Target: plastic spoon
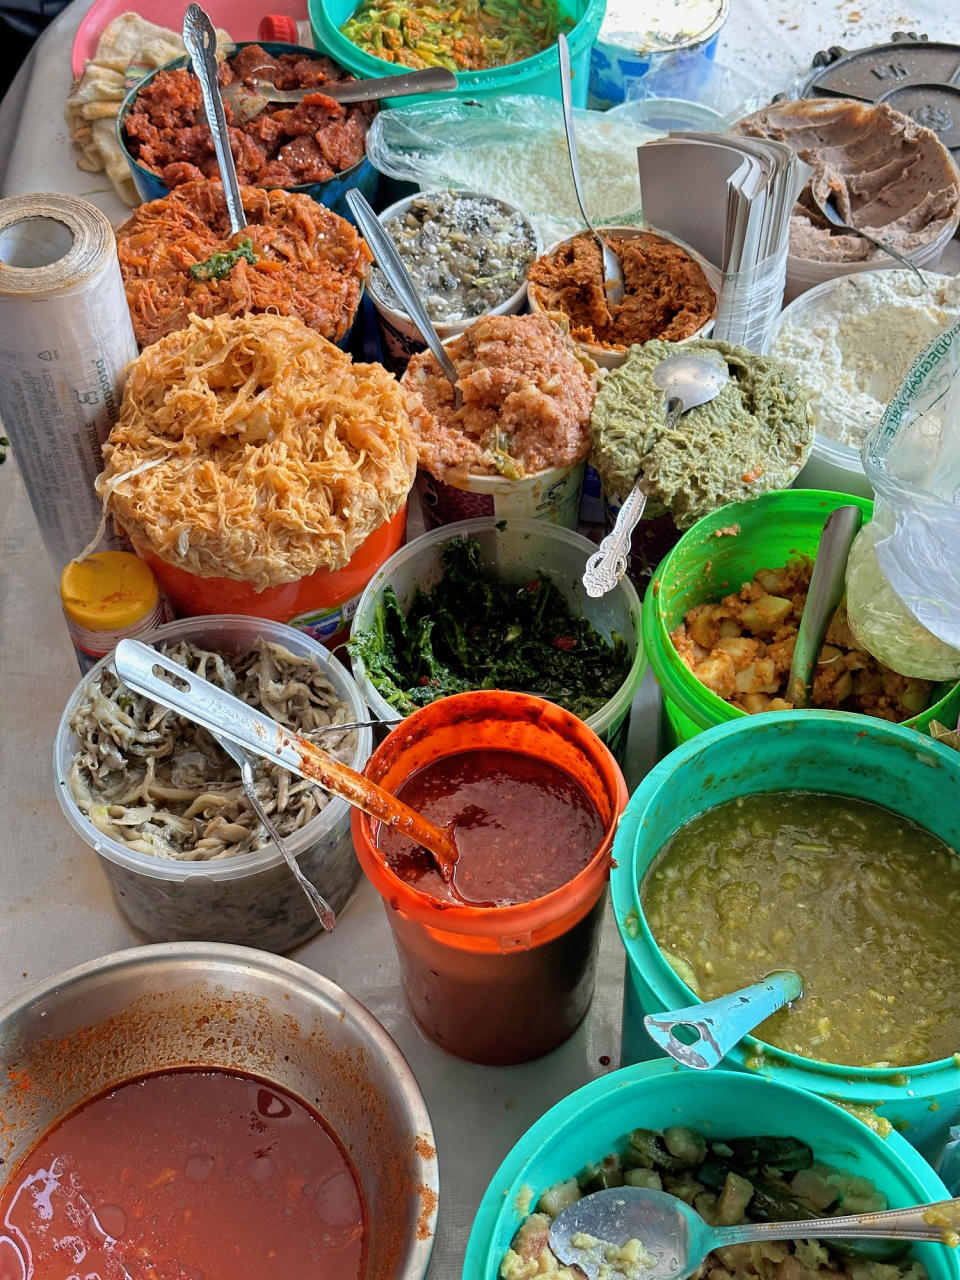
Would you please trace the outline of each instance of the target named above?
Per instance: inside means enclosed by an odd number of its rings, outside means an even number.
[[[624,289],[622,266],[618,256],[593,224],[587,212],[579,169],[572,103],[569,46],[565,35],[561,32],[557,37],[559,58],[562,110],[574,187],[577,200],[584,221],[596,240],[601,250],[603,262],[604,282],[608,308],[622,301]]]
[[[267,813],[256,791],[252,764],[245,751],[220,733],[211,731],[211,736],[238,765],[245,794],[263,826],[288,865],[311,904],[324,929],[331,932],[336,924],[336,917],[332,908],[302,871],[296,858],[283,839]]]
[[[922,285],[926,283],[925,278],[914,262],[891,247],[882,240],[845,220],[836,205],[836,194],[831,190],[825,199],[820,198],[811,183],[811,196],[816,206],[831,225],[841,230],[863,238],[913,272]]]
[[[857,506],[849,505],[834,509],[824,523],[796,640],[785,696],[797,709],[810,706],[815,671],[828,627],[845,591],[845,571],[852,544],[862,523],[862,513]]]
[[[793,971],[778,971],[767,976],[763,981],[714,1000],[644,1018],[644,1027],[658,1046],[681,1064],[699,1070],[707,1070],[716,1066],[744,1036],[777,1010],[803,994],[800,976]],[[678,1036],[678,1028],[685,1039]]]
[[[261,756],[319,785],[388,825],[395,826],[432,855],[445,882],[450,883],[457,858],[456,846],[447,834],[405,804],[304,738],[141,642],[122,639],[113,654],[117,673],[125,683],[148,697],[257,756]]]
[[[669,432],[686,411],[712,401],[729,379],[727,368],[706,357],[693,354],[678,353],[663,360],[653,371],[653,382],[664,392],[666,415],[664,431]],[[587,559],[582,581],[588,595],[596,599],[614,589],[627,568],[632,534],[644,511],[647,498],[642,479],[637,479],[633,488],[618,512],[613,529],[602,541],[598,550]]]
[[[390,234],[359,190],[353,187],[346,194],[346,200],[384,276],[440,365],[442,371],[453,387],[456,407],[461,408],[462,397],[458,384],[457,370],[446,350],[406,269]]]
[[[686,1202],[661,1190],[624,1186],[587,1195],[561,1212],[552,1223],[549,1234],[550,1248],[563,1264],[578,1266],[590,1280],[596,1280],[605,1245],[621,1246],[633,1239],[639,1240],[645,1254],[653,1255],[653,1264],[642,1273],[642,1280],[685,1280],[711,1251],[735,1244],[795,1239],[861,1240],[865,1238],[944,1242],[945,1222],[957,1221],[960,1199],[879,1212],[787,1222],[765,1222],[713,1228]],[[570,1242],[580,1232],[600,1243],[588,1248],[576,1247]]]
[[[271,102],[296,104],[303,101],[306,97],[321,94],[342,103],[360,102],[425,93],[456,90],[458,81],[453,72],[444,67],[431,67],[396,75],[359,80],[332,81],[319,86],[285,90],[279,89],[269,80],[254,80],[252,88],[240,79],[223,88],[222,98],[230,106],[235,122],[244,123],[257,115]]]

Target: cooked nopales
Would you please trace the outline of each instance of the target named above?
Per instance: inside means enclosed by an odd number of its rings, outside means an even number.
[[[236,317],[191,318],[187,326],[146,348],[130,367],[119,417],[104,447],[105,468],[97,480],[97,491],[138,552],[204,577],[223,577],[254,584],[259,589],[300,579],[320,569],[342,569],[368,536],[402,509],[416,474],[416,446],[404,395],[395,378],[378,364],[357,363],[296,318],[264,314]]]
[[[108,666],[89,686],[70,723],[80,745],[69,773],[69,788],[79,808],[99,831],[133,851],[180,860],[214,860],[253,852],[271,841],[245,796],[238,767],[203,728],[126,687]],[[351,764],[356,751],[356,731],[324,729],[350,720],[350,705],[338,697],[318,664],[275,643],[259,639],[247,654],[227,655],[184,642],[160,645],[161,653],[307,737],[337,759]],[[325,791],[265,760],[253,760],[256,790],[282,836],[301,828],[322,810],[330,798]]]

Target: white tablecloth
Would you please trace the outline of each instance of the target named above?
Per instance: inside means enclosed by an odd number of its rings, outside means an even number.
[[[140,942],[116,910],[94,854],[67,826],[54,795],[51,770],[53,738],[62,709],[79,673],[61,618],[56,583],[43,551],[15,464],[10,459],[0,471],[0,726],[0,1001],[19,996],[32,983],[81,962]],[[365,883],[348,907],[335,933],[300,947],[294,958],[339,982],[371,1009],[400,1044],[421,1084],[437,1131],[442,1186],[440,1223],[430,1280],[457,1280],[473,1214],[496,1165],[526,1128],[556,1100],[618,1063],[622,954],[612,919],[608,919],[602,944],[597,996],[585,1024],[564,1047],[539,1062],[516,1068],[486,1069],[456,1061],[424,1040],[405,1013],[393,949],[379,900]],[[720,41],[718,61],[746,73],[775,93],[805,72],[815,51],[836,44],[851,48],[887,38],[895,30],[926,31],[931,37],[960,42],[960,4],[939,0],[732,0],[730,19]],[[70,83],[70,47],[86,4],[76,0],[45,33],[0,108],[0,189],[4,195],[46,190],[70,192],[95,202],[115,221],[125,212],[103,175],[85,174],[75,167],[61,113]],[[634,710],[628,781],[634,786],[654,759],[656,694],[648,677]]]

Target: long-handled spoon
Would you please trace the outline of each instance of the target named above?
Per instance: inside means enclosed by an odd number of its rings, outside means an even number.
[[[649,1269],[642,1271],[642,1280],[685,1280],[711,1251],[736,1244],[794,1239],[937,1241],[943,1243],[947,1224],[960,1221],[960,1199],[871,1213],[785,1222],[765,1222],[713,1228],[688,1203],[665,1192],[646,1188],[623,1186],[593,1193],[570,1205],[554,1219],[549,1232],[550,1248],[563,1264],[578,1266],[590,1280],[596,1280],[606,1244],[621,1247],[629,1240],[638,1240],[651,1259]],[[582,1248],[571,1242],[580,1235],[599,1242]]]
[[[714,1000],[659,1014],[644,1016],[644,1026],[656,1044],[676,1060],[693,1069],[706,1070],[715,1067],[745,1035],[780,1008],[803,995],[800,976],[791,971],[779,971],[769,975],[762,981]]]
[[[262,824],[309,900],[324,929],[331,932],[337,923],[333,909],[303,872],[296,857],[286,843],[268,814],[257,793],[252,765],[249,757],[243,749],[220,733],[211,731],[212,736],[226,753],[236,762],[240,769],[242,783],[246,796]]]
[[[457,90],[457,79],[454,73],[444,67],[430,67],[422,70],[410,71],[402,74],[363,80],[332,81],[319,86],[286,90],[278,89],[271,81],[254,79],[251,87],[242,80],[236,80],[223,89],[222,98],[229,105],[236,123],[244,123],[257,115],[271,102],[294,104],[302,102],[304,98],[321,94],[342,103],[348,103],[378,100],[383,98],[409,96],[414,94]]]
[[[785,695],[795,708],[805,708],[810,705],[816,668],[830,622],[844,594],[846,566],[852,544],[862,523],[862,514],[858,506],[848,505],[834,509],[824,523],[796,640]]]
[[[445,882],[450,883],[457,858],[456,846],[447,834],[404,803],[301,736],[141,642],[123,639],[114,651],[114,663],[121,680],[144,695],[242,747],[324,787],[375,818],[397,828],[432,855]]]
[[[453,387],[456,407],[461,407],[462,400],[457,371],[444,346],[409,275],[392,238],[361,192],[355,187],[346,192],[346,200],[362,233],[389,285],[400,301]]]
[[[655,385],[663,391],[666,413],[665,432],[672,430],[683,413],[711,401],[730,378],[725,367],[704,356],[680,352],[665,359],[657,366],[652,375]],[[627,568],[633,531],[643,514],[647,498],[642,478],[638,478],[618,513],[611,533],[604,538],[597,551],[588,558],[582,580],[588,595],[596,599],[614,589]]]
[[[911,270],[922,284],[926,283],[923,274],[914,262],[893,248],[887,243],[844,219],[837,206],[835,193],[831,190],[825,198],[821,199],[811,183],[811,196],[815,205],[831,225],[842,231],[861,237],[897,261],[903,266]]]
[[[200,84],[204,107],[221,176],[228,215],[232,233],[237,234],[243,231],[247,226],[217,77],[218,66],[216,58],[217,39],[215,29],[209,17],[197,3],[190,3],[186,10],[183,23],[182,37]]]
[[[594,225],[587,211],[579,168],[573,113],[569,48],[566,36],[561,32],[558,36],[558,49],[560,68],[561,102],[573,182],[577,201],[584,221],[599,245],[603,259],[604,285],[608,308],[622,302],[624,287],[622,266],[618,256]]]

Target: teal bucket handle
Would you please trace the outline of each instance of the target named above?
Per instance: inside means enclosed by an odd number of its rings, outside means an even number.
[[[766,1018],[802,994],[802,983],[799,975],[791,971],[778,971],[767,976],[763,981],[711,1001],[664,1013],[644,1017],[644,1026],[658,1047],[683,1065],[699,1070],[714,1068],[740,1040]],[[686,1041],[676,1035],[676,1028],[686,1028]]]

